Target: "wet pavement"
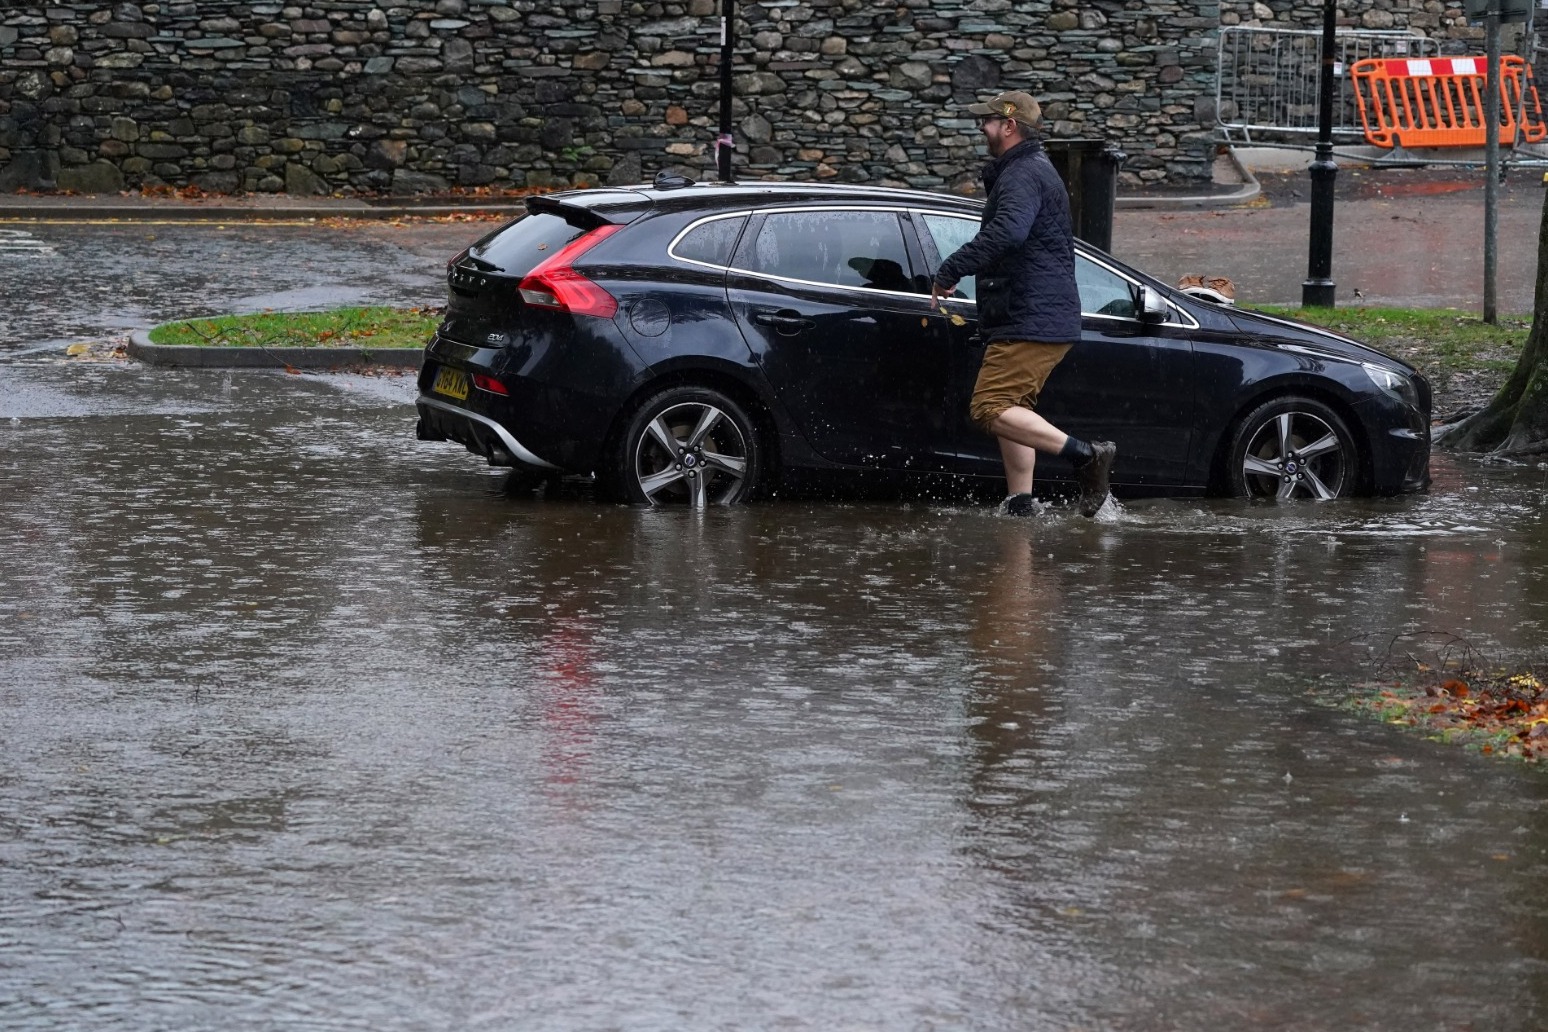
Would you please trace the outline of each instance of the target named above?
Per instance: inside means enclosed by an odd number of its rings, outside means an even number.
[[[1334,207],[1333,277],[1338,304],[1449,307],[1482,311],[1484,230],[1481,171],[1347,169],[1339,170],[1339,198]],[[1182,210],[1120,210],[1115,215],[1113,253],[1171,284],[1188,275],[1224,275],[1236,283],[1239,301],[1299,304],[1308,268],[1310,218],[1308,177],[1303,174],[1262,176],[1265,192],[1256,204],[1234,208]],[[1501,314],[1531,312],[1544,193],[1540,170],[1517,169],[1501,188],[1497,224],[1497,306]]]
[[[1381,672],[1383,655],[1425,656],[1451,634],[1501,662],[1539,656],[1548,618],[1548,469],[1437,458],[1431,494],[1394,500],[1254,507],[1222,500],[1134,502],[1106,519],[999,520],[979,507],[938,502],[776,503],[696,514],[598,505],[583,493],[525,496],[460,448],[413,440],[412,378],[148,369],[129,362],[65,360],[52,340],[170,316],[181,302],[221,310],[318,286],[408,304],[436,300],[439,240],[403,245],[389,228],[320,245],[314,227],[187,228],[205,260],[184,266],[182,244],[131,268],[132,228],[31,231],[99,279],[62,293],[25,260],[1,264],[71,327],[62,333],[8,297],[0,373],[0,1027],[31,1030],[215,1028],[396,1029],[1290,1029],[1542,1028],[1548,1004],[1548,778],[1339,710],[1343,686]]]

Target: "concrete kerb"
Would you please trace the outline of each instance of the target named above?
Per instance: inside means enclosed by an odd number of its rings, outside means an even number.
[[[270,348],[244,347],[212,347],[192,345],[159,345],[151,342],[148,329],[131,332],[127,350],[130,356],[151,366],[178,368],[225,368],[335,370],[364,366],[382,366],[392,368],[417,368],[422,361],[423,350],[419,348],[281,347]]]
[[[1149,195],[1141,194],[1115,197],[1115,209],[1144,209],[1199,208],[1220,207],[1244,204],[1253,200],[1261,193],[1261,185],[1247,164],[1243,162],[1234,148],[1227,148],[1224,155],[1241,184],[1234,190],[1193,194],[1167,194]]]

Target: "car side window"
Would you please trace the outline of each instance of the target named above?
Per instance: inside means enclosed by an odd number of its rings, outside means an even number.
[[[684,234],[671,248],[671,254],[680,259],[699,262],[722,267],[729,266],[736,242],[747,219],[746,215],[736,217],[716,218],[697,225]]]
[[[923,221],[935,247],[940,261],[944,260],[969,241],[978,233],[981,223],[976,219],[934,214],[923,214]],[[956,287],[959,296],[971,301],[976,298],[976,277],[968,276],[959,281]]]
[[[929,291],[911,278],[911,267],[897,214],[889,211],[830,211],[776,212],[767,215],[747,261],[749,271],[770,276],[849,287],[920,293]]]
[[[1076,258],[1076,278],[1083,314],[1133,319],[1138,318],[1132,284],[1123,277],[1077,253]]]

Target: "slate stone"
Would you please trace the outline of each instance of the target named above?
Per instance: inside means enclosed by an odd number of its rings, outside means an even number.
[[[292,162],[285,165],[285,193],[296,196],[315,196],[329,193],[327,184],[311,170],[300,164]]]
[[[106,159],[84,165],[63,167],[57,172],[56,189],[94,194],[120,192],[124,187],[124,177],[118,166]]]
[[[363,157],[364,164],[367,168],[378,169],[397,169],[405,162],[407,154],[407,143],[401,140],[380,139],[373,142]]]
[[[14,153],[9,162],[0,167],[0,192],[13,192],[20,189],[50,189],[54,187],[59,170],[58,155],[50,151],[33,151]]]
[[[969,55],[956,65],[952,72],[952,86],[958,90],[979,93],[999,90],[1001,83],[1001,70],[999,64],[982,55]]]
[[[438,175],[399,168],[392,174],[391,191],[398,194],[443,193],[447,191],[450,185],[446,179]]]

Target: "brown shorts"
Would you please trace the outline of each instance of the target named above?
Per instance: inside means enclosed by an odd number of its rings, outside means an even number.
[[[1072,345],[1029,341],[999,341],[987,345],[970,404],[970,416],[977,425],[986,429],[999,416],[1011,407],[1018,406],[1034,409],[1040,391],[1052,371],[1062,359]]]

